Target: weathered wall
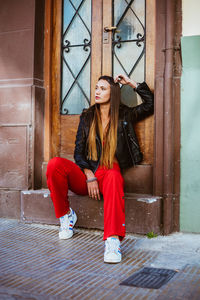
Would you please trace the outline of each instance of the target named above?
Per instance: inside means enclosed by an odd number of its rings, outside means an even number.
[[[200,6],[200,2],[196,0],[189,1],[183,0],[182,4],[183,16],[183,36],[181,41],[182,57],[183,69],[181,83],[181,183],[180,206],[180,231],[196,232],[200,232],[200,219],[199,215],[200,209],[200,156],[199,152],[200,146],[200,139],[199,135],[200,127],[200,120],[199,113],[200,109],[199,92],[200,64],[200,20],[199,16]]]
[[[43,122],[44,100],[43,77],[43,55],[44,31],[43,27],[44,17],[44,1],[32,0],[0,0],[0,96],[0,199],[0,216],[13,217],[20,217],[20,190],[36,186],[40,187],[41,177],[40,171],[43,158]],[[37,166],[37,175],[34,167]]]

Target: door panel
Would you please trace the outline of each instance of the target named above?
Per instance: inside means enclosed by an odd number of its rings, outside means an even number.
[[[73,160],[74,147],[75,143],[75,139],[78,126],[79,122],[79,115],[70,115],[66,116],[61,116],[61,143],[60,156],[63,157]]]
[[[154,38],[155,26],[153,18],[149,19],[149,15],[153,15],[155,7],[154,1],[148,1],[146,8],[144,0],[134,0],[128,1],[114,0],[112,1],[105,1],[105,6],[103,22],[103,28],[112,26],[117,28],[115,30],[109,31],[108,34],[107,42],[103,42],[103,68],[102,73],[107,74],[111,74],[115,76],[120,73],[122,73],[139,82],[146,80],[148,84],[151,83],[151,89],[154,78]],[[153,164],[153,116],[136,125],[136,130],[144,157],[142,164]],[[122,98],[122,102],[129,106],[134,106],[142,102],[140,98],[129,86],[122,86],[121,90]],[[111,13],[108,7],[108,3],[112,4],[112,23],[109,23],[111,17]],[[145,17],[145,8],[148,13]],[[149,21],[145,25],[145,20]],[[148,34],[145,36],[145,31]],[[111,67],[112,73],[110,70]]]
[[[61,126],[60,130],[60,156],[73,160],[73,156],[76,133],[79,121],[79,115],[83,109],[89,107],[90,101],[92,105],[94,101],[94,94],[96,82],[101,75],[102,61],[102,50],[100,46],[101,44],[102,28],[102,1],[88,0],[76,1],[64,0],[65,7],[63,7],[64,11],[69,15],[69,6],[71,9],[70,16],[64,26],[63,39],[63,56],[62,69],[63,75],[65,71],[67,71],[62,79],[62,95],[61,114],[60,122]],[[91,21],[89,22],[91,18],[93,26],[91,26]]]

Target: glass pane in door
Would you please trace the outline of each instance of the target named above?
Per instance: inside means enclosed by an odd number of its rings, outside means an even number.
[[[117,27],[116,31],[113,34],[112,48],[113,70],[113,77],[120,73],[125,74],[131,78],[138,82],[144,81],[145,77],[145,0],[113,0],[113,26]],[[140,101],[135,92],[128,86],[122,86],[122,102],[129,106],[133,106],[137,105]]]
[[[61,114],[80,114],[84,108],[89,108],[90,90],[90,69],[91,35],[91,0],[63,0],[63,17],[62,40],[62,77],[61,100]]]

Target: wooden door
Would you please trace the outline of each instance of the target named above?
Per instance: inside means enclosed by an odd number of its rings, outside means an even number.
[[[57,156],[73,159],[74,143],[80,114],[83,108],[94,103],[94,88],[99,76],[106,74],[115,76],[119,72],[126,74],[138,82],[145,80],[152,89],[154,81],[154,67],[155,17],[155,0],[132,0],[54,0],[53,5],[53,23],[52,58],[51,119],[51,132],[50,136],[51,152],[50,157]],[[124,172],[127,192],[152,193],[153,138],[153,116],[143,121],[137,124],[136,129],[144,158],[142,164],[136,168]],[[134,92],[127,87],[122,87],[122,101],[128,105],[137,105],[140,101]]]

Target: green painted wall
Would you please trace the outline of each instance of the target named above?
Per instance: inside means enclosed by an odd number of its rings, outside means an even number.
[[[188,36],[182,37],[181,43],[182,53],[182,60],[183,66],[181,82],[181,183],[180,206],[180,230],[188,232],[196,232],[200,233],[200,35],[196,36]]]

